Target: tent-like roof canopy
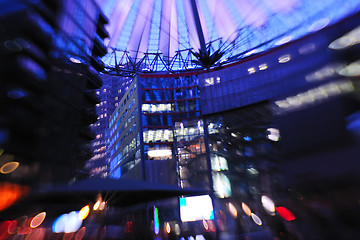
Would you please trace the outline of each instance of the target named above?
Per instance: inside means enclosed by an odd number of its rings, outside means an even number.
[[[194,57],[189,51],[191,50],[197,52],[203,47],[210,49],[211,53],[219,50],[224,53],[218,61],[229,61],[251,55],[288,42],[336,22],[343,18],[360,10],[360,0],[354,0],[255,0],[97,0],[109,20],[107,28],[110,36],[105,42],[110,51],[103,59],[106,65],[111,67],[118,66],[128,69],[130,65],[134,69],[158,71],[175,70],[183,70],[196,67],[193,61]],[[155,65],[159,63],[163,66]]]

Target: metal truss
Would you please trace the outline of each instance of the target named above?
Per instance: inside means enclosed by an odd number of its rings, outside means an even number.
[[[148,52],[142,54],[142,58],[138,59],[131,58],[130,51],[121,50],[112,47],[102,59],[105,64],[105,68],[104,73],[108,74],[128,77],[132,77],[137,73],[153,73],[158,72],[177,73],[185,71],[198,70],[205,69],[197,63],[197,59],[193,53],[196,49],[190,48],[176,51],[174,56],[172,58],[165,56],[160,52],[152,53]],[[229,63],[238,61],[254,53],[260,53],[266,45],[265,49],[273,47],[276,39],[272,39],[268,41],[259,44],[259,45],[247,48],[245,51],[239,52],[239,48],[246,46],[257,36],[253,36],[248,39],[244,38],[240,35],[237,39],[230,44],[226,45],[222,45],[222,41],[220,38],[206,44],[206,49],[210,49],[213,53],[219,48],[223,49],[224,53],[223,57],[211,67],[217,67]]]
[[[202,69],[202,67],[194,62],[196,58],[192,53],[193,49],[178,50],[172,58],[166,57],[161,53],[144,53],[142,59],[131,59],[129,51],[120,50],[118,49],[112,48],[109,52],[103,59],[105,63],[105,73],[122,76],[132,76],[138,73],[165,72],[176,72],[187,71],[197,69]]]

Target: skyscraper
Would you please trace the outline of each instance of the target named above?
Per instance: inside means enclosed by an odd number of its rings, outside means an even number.
[[[110,117],[114,110],[119,104],[122,97],[126,92],[128,88],[132,81],[131,78],[113,75],[109,75],[103,74],[101,77],[104,83],[103,85],[96,93],[101,102],[96,105],[96,109],[98,117],[97,121],[91,125],[91,129],[95,135],[95,138],[92,142],[92,150],[94,154],[87,162],[85,168],[88,172],[91,177],[96,176],[105,177],[108,175],[109,171],[108,167],[109,163],[109,154],[107,150],[109,146],[109,121]]]
[[[97,120],[95,108],[98,98],[95,94],[96,89],[103,85],[98,73],[103,67],[100,58],[107,52],[102,39],[108,36],[104,26],[108,21],[94,1],[37,1],[2,1],[0,18],[2,26],[1,48],[1,95],[0,147],[2,150],[1,165],[11,162],[19,162],[19,167],[15,172],[4,175],[4,179],[12,180],[27,185],[47,184],[68,181],[72,178],[83,178],[86,174],[82,171],[85,161],[92,156],[90,142],[93,138],[89,125]]]

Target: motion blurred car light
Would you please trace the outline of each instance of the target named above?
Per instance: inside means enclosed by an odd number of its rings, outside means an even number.
[[[210,229],[209,228],[208,224],[206,220],[203,220],[203,222],[202,220],[203,226],[205,229],[206,230]]]
[[[244,203],[242,203],[242,208],[246,215],[251,216],[251,209],[248,207],[249,206]]]
[[[272,215],[275,213],[275,205],[273,201],[268,197],[266,196],[262,196],[261,199],[262,204],[265,210]]]
[[[282,206],[278,207],[277,206],[276,210],[282,218],[286,220],[287,221],[292,221],[296,219],[294,215],[291,211],[284,207],[280,207]]]
[[[79,212],[74,211],[67,214],[63,214],[56,219],[52,227],[52,231],[55,233],[59,233],[63,232],[67,233],[71,233],[75,232],[79,230],[82,224],[82,220],[79,219]]]
[[[76,233],[75,238],[75,240],[82,240],[84,236],[86,231],[86,227],[81,227],[83,228],[79,228],[81,229]]]
[[[1,211],[9,207],[10,206],[23,196],[28,193],[29,189],[26,187],[21,186],[17,184],[8,183],[4,182],[6,183],[0,183],[0,211]]]
[[[83,207],[79,212],[79,216],[78,216],[80,220],[83,220],[87,218],[89,214],[90,210],[90,209],[89,205],[87,205]]]
[[[75,211],[68,213],[67,215],[67,219],[65,225],[64,232],[67,233],[71,233],[75,232],[79,230],[82,224],[82,219],[81,221],[78,217],[79,213]]]
[[[15,234],[17,232],[17,228],[18,222],[17,220],[13,220],[15,221],[11,221],[10,225],[8,227],[8,233],[11,234]]]
[[[237,217],[237,210],[235,206],[230,202],[228,204],[228,210],[231,215],[235,218]]]
[[[258,225],[260,225],[258,226],[262,225],[262,221],[261,220],[256,214],[252,213],[251,212],[251,217],[254,222]]]
[[[167,222],[166,225],[166,232],[169,234],[171,231],[171,227],[169,222]]]
[[[179,224],[176,223],[174,227],[174,230],[176,235],[180,235],[181,233],[181,229],[179,225]]]
[[[30,227],[32,228],[36,228],[41,225],[44,220],[46,216],[46,212],[42,212],[38,214],[31,220]]]
[[[19,164],[19,162],[7,162],[9,163],[5,163],[0,169],[0,173],[4,174],[8,174],[14,171],[18,168]]]
[[[52,227],[52,231],[55,233],[57,233],[64,232],[65,230],[65,226],[67,219],[67,214],[63,214],[57,218],[54,222]]]
[[[103,201],[100,205],[99,208],[100,211],[104,210],[106,205],[106,202]]]
[[[94,204],[93,209],[94,210],[96,210],[94,211],[98,210],[101,203],[101,201],[98,201]]]

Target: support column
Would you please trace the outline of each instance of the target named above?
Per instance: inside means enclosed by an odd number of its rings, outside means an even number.
[[[190,0],[192,8],[193,14],[193,16],[195,21],[197,32],[199,39],[201,50],[202,53],[205,53],[206,51],[206,49],[204,37],[203,33],[199,16],[198,9],[196,4],[196,0]]]

